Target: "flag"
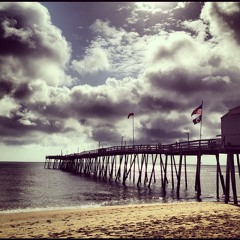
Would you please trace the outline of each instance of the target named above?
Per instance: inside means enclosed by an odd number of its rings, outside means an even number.
[[[191,115],[191,116],[195,114],[202,114],[202,104],[194,110],[193,111]]]
[[[128,115],[128,119],[132,116],[134,116],[134,113],[129,113]]]
[[[200,122],[201,122],[202,118],[202,115],[199,115],[197,118],[193,119],[193,121],[194,125]]]

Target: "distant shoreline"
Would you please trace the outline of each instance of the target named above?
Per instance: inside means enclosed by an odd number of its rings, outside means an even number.
[[[41,211],[18,213],[0,213],[0,238],[58,238],[65,237],[88,238],[107,238],[111,237],[120,238],[142,238],[177,238],[181,237],[188,238],[227,238],[240,237],[239,220],[239,207],[231,204],[226,204],[219,202],[176,202],[178,203],[141,204],[114,206],[104,206],[91,208],[78,208],[57,210]]]

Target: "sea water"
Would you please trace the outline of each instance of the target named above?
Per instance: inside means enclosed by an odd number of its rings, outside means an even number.
[[[87,177],[83,175],[75,174],[55,169],[44,169],[44,163],[28,162],[0,162],[0,212],[12,212],[35,211],[49,209],[74,208],[79,208],[103,206],[114,205],[122,205],[144,203],[162,203],[182,201],[197,201],[195,190],[195,183],[196,165],[187,165],[187,190],[185,187],[185,177],[184,168],[181,176],[180,199],[176,198],[176,174],[174,177],[174,191],[172,187],[170,167],[168,167],[168,183],[165,197],[161,187],[160,171],[156,170],[156,183],[152,182],[150,190],[148,187],[148,182],[145,186],[143,180],[139,187],[130,180],[126,181],[125,186],[120,182],[106,180],[99,178]],[[216,201],[216,166],[210,165],[201,165],[201,187],[202,191],[201,198],[202,201]],[[240,181],[236,170],[237,194],[240,190]],[[222,171],[225,178],[225,169],[223,166]],[[221,183],[220,185],[220,194],[222,194]]]

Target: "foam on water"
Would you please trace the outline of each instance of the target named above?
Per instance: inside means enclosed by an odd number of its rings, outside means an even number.
[[[37,208],[26,208],[24,209],[20,208],[7,210],[0,211],[0,214],[18,213],[29,212],[39,212],[48,211],[65,210],[81,209],[92,208],[97,208],[103,206],[99,204],[94,204],[92,205],[87,205],[77,206],[73,206],[55,207],[51,207]]]

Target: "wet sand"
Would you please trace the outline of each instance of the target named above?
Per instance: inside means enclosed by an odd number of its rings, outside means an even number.
[[[0,238],[240,238],[240,229],[239,225],[240,215],[240,208],[231,204],[227,204],[214,202],[181,202],[179,203],[151,204],[116,206],[108,206],[93,208],[57,210],[16,213],[0,213]]]

